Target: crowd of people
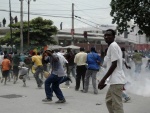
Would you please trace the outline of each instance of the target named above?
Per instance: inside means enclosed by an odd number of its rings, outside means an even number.
[[[58,49],[54,50],[47,50],[42,53],[38,52],[34,52],[30,55],[25,57],[14,52],[14,54],[8,54],[6,50],[0,57],[1,70],[2,74],[1,81],[2,84],[4,80],[4,85],[6,85],[6,82],[13,78],[13,82],[15,85],[18,79],[22,79],[24,88],[26,85],[26,79],[30,80],[29,73],[33,67],[35,71],[33,74],[38,88],[41,88],[44,83],[45,89],[46,98],[41,101],[48,102],[52,101],[53,95],[53,91],[58,99],[57,103],[65,103],[66,100],[59,86],[63,83],[68,87],[72,81],[72,78],[75,79],[75,91],[79,91],[81,80],[82,82],[82,88],[81,93],[88,93],[90,78],[91,77],[93,88],[93,93],[98,95],[98,89],[102,90],[106,85],[110,86],[106,95],[106,103],[109,113],[123,113],[122,96],[126,102],[130,100],[130,97],[126,94],[124,85],[128,82],[125,75],[126,75],[124,67],[127,69],[131,69],[127,62],[129,62],[129,58],[126,54],[125,48],[120,48],[118,44],[115,41],[115,31],[111,29],[107,29],[104,35],[104,39],[108,45],[108,47],[105,51],[105,56],[104,58],[97,53],[95,47],[91,47],[90,52],[85,52],[84,48],[80,47],[80,52],[74,53],[71,48],[68,48],[66,53],[61,53]],[[142,55],[135,50],[135,52],[131,59],[135,62],[135,73],[140,73],[141,71],[142,59]],[[105,72],[104,76],[97,85],[97,74],[101,68],[105,68]],[[44,72],[48,72],[48,76],[44,82],[43,80]],[[147,66],[150,64],[148,62]]]

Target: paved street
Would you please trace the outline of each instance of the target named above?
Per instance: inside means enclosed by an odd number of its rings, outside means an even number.
[[[32,75],[33,74],[30,74],[31,80],[27,80],[27,87],[23,87],[23,84],[21,80],[17,80],[17,84],[13,84],[13,81],[9,82],[4,86],[1,82],[0,85],[0,113],[108,113],[105,103],[105,97],[107,89],[107,88],[101,91],[99,89],[99,94],[94,96],[92,87],[90,83],[90,85],[89,92],[85,94],[80,91],[75,91],[74,89],[75,83],[74,79],[73,82],[70,86],[70,88],[67,88],[64,83],[63,85],[62,83],[61,87],[67,102],[63,104],[55,104],[55,100],[56,102],[58,100],[54,94],[53,101],[48,103],[41,102],[43,101],[41,100],[45,98],[44,85],[42,89],[38,89],[35,80]],[[131,97],[132,101],[128,103],[124,103],[124,109],[125,113],[150,113],[150,109],[149,105],[150,101],[150,97],[146,97],[138,95],[133,94],[129,93],[130,97]],[[143,71],[144,69],[144,65],[143,65]],[[99,79],[100,77],[102,75],[99,75]],[[16,97],[17,98],[12,98],[12,97]],[[82,89],[82,88],[83,87],[79,88]]]

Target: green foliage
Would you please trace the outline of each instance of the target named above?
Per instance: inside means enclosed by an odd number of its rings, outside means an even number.
[[[141,34],[146,33],[144,34],[149,35],[150,33],[149,34],[150,28],[150,1],[148,0],[112,0],[110,5],[112,9],[110,13],[110,14],[113,18],[113,19],[112,23],[116,23],[118,25],[117,28],[120,33],[122,33],[128,29],[129,28],[134,29],[135,26],[130,26],[129,27],[128,22],[132,20],[133,21],[136,26],[137,24],[140,29],[138,33]]]
[[[57,27],[52,24],[54,23],[50,20],[43,20],[43,18],[39,17],[38,18],[32,19],[30,22],[30,45],[33,46],[37,46],[41,47],[46,45],[49,44],[56,44],[56,41],[52,38],[52,34],[53,35],[57,33]],[[20,22],[19,22],[15,24],[12,24],[13,31],[12,36],[13,36],[12,39],[13,44],[18,45],[20,44]],[[28,38],[27,39],[28,29],[28,23],[29,22],[25,21],[23,23],[23,38],[24,46],[27,46]],[[10,33],[6,33],[8,34],[4,37],[0,39],[0,44],[4,44],[6,43],[10,44],[11,40],[10,35]]]

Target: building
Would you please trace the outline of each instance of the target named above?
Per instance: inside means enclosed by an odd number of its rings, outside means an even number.
[[[97,52],[104,51],[107,46],[107,45],[105,42],[103,37],[105,30],[110,29],[116,29],[116,26],[108,25],[101,25],[96,27],[82,28],[75,28],[74,34],[72,34],[70,29],[66,29],[60,30],[58,32],[54,37],[58,43],[58,45],[65,46],[67,46],[73,44],[78,46],[83,47],[87,50],[88,50],[93,46],[99,51]],[[139,29],[137,28],[139,27],[135,27],[134,31],[129,34],[125,33],[119,36],[117,32],[116,38],[116,42],[122,47],[122,46],[127,48],[127,50],[131,51],[136,49],[139,50],[149,50],[150,48],[150,43],[147,39],[145,35],[138,35],[137,33]],[[9,27],[0,27],[0,37],[5,35],[8,31],[9,33]],[[85,37],[84,31],[85,32],[87,33]]]

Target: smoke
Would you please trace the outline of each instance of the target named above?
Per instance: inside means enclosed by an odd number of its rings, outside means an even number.
[[[127,92],[138,95],[146,97],[150,97],[150,73],[149,75],[150,71],[148,68],[148,70],[145,68],[146,64],[146,62],[147,61],[143,62],[142,69],[141,73],[138,74],[134,72],[135,67],[134,66],[132,63],[132,70],[128,71],[127,81],[128,81],[126,85],[125,86]]]
[[[138,95],[146,97],[150,97],[150,69],[146,68],[144,67],[146,67],[147,59],[143,59],[142,70],[141,68],[141,73],[137,73],[133,72],[135,71],[135,65],[133,61],[131,61],[129,65],[130,65],[131,69],[128,69],[124,68],[124,72],[126,76],[127,83],[126,83],[125,87],[127,94],[129,91],[129,93]],[[102,77],[106,74],[106,69],[102,67],[100,71],[100,75],[102,76],[98,76],[99,81],[100,81]]]

